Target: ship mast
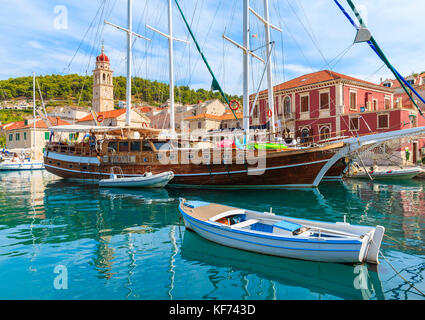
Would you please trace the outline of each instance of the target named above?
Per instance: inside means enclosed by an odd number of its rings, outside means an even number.
[[[175,134],[175,115],[174,82],[174,63],[173,52],[174,54],[173,45],[173,41],[178,41],[188,43],[187,41],[179,39],[173,37],[173,33],[172,10],[172,0],[168,0],[168,35],[148,25],[145,26],[150,29],[164,37],[168,39],[169,47],[169,85],[170,107],[169,105],[170,111],[170,126],[171,134]]]
[[[126,94],[126,126],[131,126],[131,118],[130,114],[131,110],[131,76],[132,48],[133,36],[149,41],[151,40],[132,31],[132,0],[128,0],[127,10],[128,28],[126,29],[118,26],[114,24],[107,21],[103,21],[107,24],[127,33],[127,71]]]
[[[171,133],[174,134],[175,132],[174,105],[174,76],[173,53],[173,32],[172,15],[172,11],[171,0],[168,0],[168,26],[169,36],[168,40],[169,44],[169,85],[170,107],[170,119]]]
[[[35,156],[35,155],[36,149],[35,151],[36,145],[36,89],[35,76],[35,72],[33,72],[33,144],[32,149],[34,153],[34,158]]]
[[[249,134],[249,127],[250,117],[252,110],[250,112],[249,97],[249,71],[250,73],[249,55],[250,55],[264,63],[266,63],[267,76],[268,84],[268,91],[269,107],[272,113],[271,122],[272,128],[272,132],[274,132],[274,107],[273,94],[272,75],[271,62],[270,64],[271,54],[270,29],[271,28],[281,31],[280,29],[274,26],[269,23],[268,0],[264,0],[264,4],[265,18],[262,17],[249,6],[249,0],[244,0],[243,5],[243,45],[240,45],[234,41],[223,35],[223,38],[227,40],[239,48],[243,50],[243,112],[244,116],[243,127],[248,138]],[[266,62],[261,58],[254,54],[249,48],[250,45],[249,40],[250,28],[249,17],[249,10],[265,25],[266,36],[267,60]],[[254,102],[252,109],[254,108],[255,104]]]
[[[128,0],[128,4],[127,9],[128,9],[127,16],[128,21],[127,44],[127,64],[126,99],[126,123],[125,121],[126,126],[130,126],[131,122],[131,112],[130,114],[131,108],[131,73],[132,51],[132,0]]]
[[[271,110],[271,120],[270,126],[271,124],[271,130],[274,135],[275,131],[275,113],[273,93],[272,72],[270,60],[268,64],[267,62],[267,74],[268,90],[269,110]],[[270,50],[270,30],[269,17],[268,0],[264,0],[264,7],[265,29],[266,51],[268,54]],[[271,56],[268,58],[271,59]]]
[[[271,113],[270,121],[271,129],[272,133],[275,133],[275,113],[273,91],[272,64],[271,63],[272,49],[271,45],[272,43],[270,39],[270,27],[282,33],[281,29],[271,24],[269,20],[269,0],[264,0],[264,17],[262,17],[250,7],[250,11],[264,24],[265,28],[265,36],[267,57],[266,66],[267,75],[268,91],[268,96],[269,106],[267,112],[267,114]],[[257,95],[256,100],[258,96],[258,92]]]
[[[247,139],[249,136],[249,127],[250,123],[249,110],[249,61],[248,57],[249,45],[249,0],[244,0],[243,5],[243,46],[246,50],[243,50],[243,126]]]

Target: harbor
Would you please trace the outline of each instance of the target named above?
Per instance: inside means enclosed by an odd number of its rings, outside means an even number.
[[[15,70],[13,78],[0,74],[0,300],[113,300],[186,301],[383,300],[425,300],[425,71],[420,72],[421,62],[407,62],[411,53],[389,45],[390,38],[379,39],[383,32],[370,17],[385,19],[372,4],[370,13],[354,0],[308,3],[304,1],[250,0],[224,2],[167,0],[156,3],[127,0],[102,0],[83,9],[61,5],[55,6],[54,30],[50,39],[66,51],[53,67],[31,64],[35,70]],[[57,60],[59,50],[32,39],[29,44],[41,58],[45,49]],[[170,306],[168,316],[189,314],[191,306]],[[68,12],[85,14],[79,24],[68,24]],[[335,20],[339,27],[316,23],[319,15],[323,21]],[[250,315],[255,313],[255,304],[243,306]],[[200,317],[204,306],[194,313]],[[419,71],[409,74],[408,67]]]
[[[344,182],[328,182],[313,190],[227,192],[218,190],[198,192],[171,188],[155,190],[141,190],[114,188],[108,189],[86,184],[68,183],[44,171],[0,173],[0,182],[4,187],[0,200],[0,233],[2,241],[0,261],[0,299],[133,299],[184,300],[188,299],[317,300],[370,300],[399,300],[422,299],[421,295],[393,271],[392,266],[408,281],[423,292],[425,271],[423,258],[424,252],[425,200],[424,195],[425,181],[417,179],[405,181],[375,182],[348,180]],[[384,225],[386,232],[381,248],[384,258],[378,266],[314,262],[262,255],[222,246],[204,239],[192,232],[186,230],[178,212],[179,199],[183,196],[194,200],[215,201],[228,205],[260,211],[271,211],[298,218],[336,222],[345,220],[355,225]],[[54,289],[55,266],[67,266],[67,290]],[[256,201],[246,202],[247,195]]]

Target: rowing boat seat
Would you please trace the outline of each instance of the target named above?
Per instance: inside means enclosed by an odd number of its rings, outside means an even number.
[[[203,206],[209,205],[210,203],[208,202],[192,200],[193,201],[186,201],[185,200],[184,205],[190,208],[197,208]]]
[[[233,225],[232,224],[232,228],[241,228],[249,226],[254,224],[258,222],[259,220],[254,219],[250,219]]]
[[[283,220],[282,220],[272,225],[277,228],[278,228],[291,232],[293,232],[303,227],[302,226],[302,225],[295,223]]]

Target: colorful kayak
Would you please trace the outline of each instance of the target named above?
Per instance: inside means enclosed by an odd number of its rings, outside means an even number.
[[[261,144],[255,143],[257,144],[254,144],[255,149],[259,150],[260,149],[265,149],[267,150],[272,149],[279,150],[284,149],[288,149],[288,146],[287,146],[283,144],[271,143],[267,143]]]

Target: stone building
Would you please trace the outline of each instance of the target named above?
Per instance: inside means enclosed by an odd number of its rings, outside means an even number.
[[[307,74],[280,84],[273,88],[275,103],[276,126],[280,130],[286,128],[290,130],[290,134],[303,141],[321,142],[331,138],[350,137],[397,130],[421,126],[425,126],[425,119],[419,116],[417,110],[402,97],[394,97],[395,84],[389,85],[389,80],[380,85],[327,70],[323,70],[318,72]],[[410,163],[415,163],[425,155],[425,139],[409,140],[405,139],[392,148],[398,159],[405,159],[405,148],[408,147],[411,151]],[[253,111],[253,116],[250,120],[251,124],[266,127],[271,125],[267,90],[259,92],[259,97]],[[254,93],[250,98],[251,108],[255,97]]]
[[[34,119],[9,123],[5,129],[6,139],[6,149],[17,152],[21,151],[34,149],[33,159],[40,160],[43,158],[43,153],[46,143],[50,138],[50,132],[48,129],[48,124],[44,120],[38,119],[35,120],[35,132],[34,129]],[[48,117],[48,120],[52,126],[65,125],[69,125],[70,123],[59,118]],[[35,138],[35,150],[34,147],[34,136]]]
[[[92,106],[93,110],[97,113],[105,111],[109,111],[114,110],[113,80],[113,72],[110,68],[110,61],[108,57],[104,54],[104,48],[102,45],[102,51],[100,55],[96,57],[96,67],[93,71],[93,95]]]
[[[80,107],[62,106],[61,107],[57,107],[55,108],[51,111],[47,113],[47,116],[52,117],[57,117],[69,122],[73,124],[74,123],[79,119],[80,119],[86,116],[90,113],[87,108]]]
[[[236,118],[230,110],[226,110],[222,115],[218,115],[207,113],[202,113],[194,116],[188,117],[184,120],[188,122],[189,131],[193,132],[195,130],[208,132],[211,131],[231,129],[241,129],[242,127],[243,113],[239,112],[235,113]]]

